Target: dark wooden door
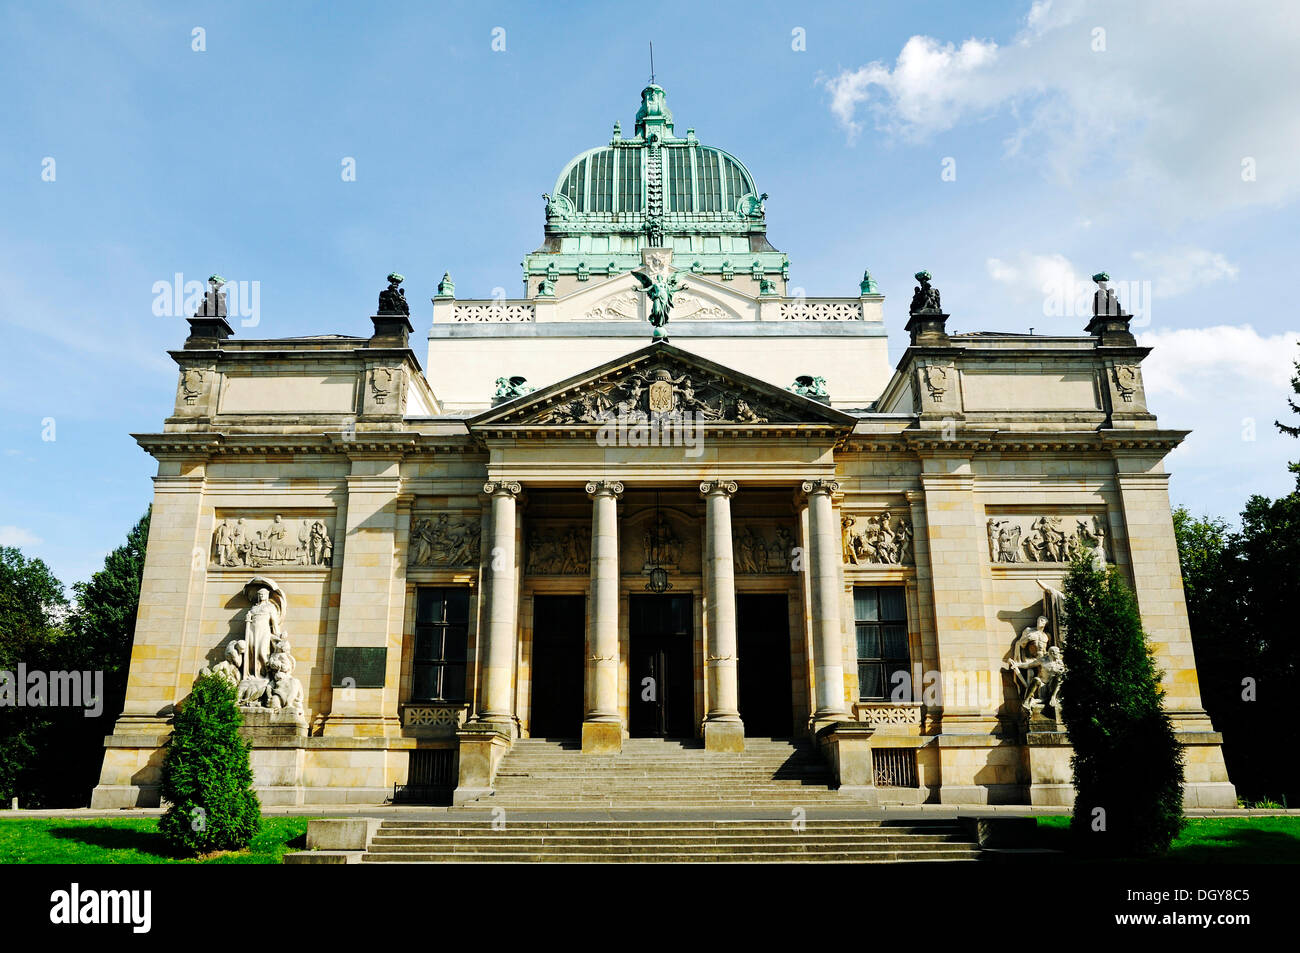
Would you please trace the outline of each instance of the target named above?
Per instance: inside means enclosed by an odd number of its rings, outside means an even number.
[[[635,595],[630,598],[629,731],[633,737],[689,738],[694,736],[693,608],[691,594],[678,595]]]
[[[739,708],[746,735],[758,737],[790,737],[792,733],[792,697],[790,655],[790,636],[787,596],[783,594],[738,594],[737,599],[737,633]]]
[[[575,738],[580,737],[584,708],[585,597],[580,595],[535,595],[534,610],[531,677],[532,693],[530,732],[533,737]]]

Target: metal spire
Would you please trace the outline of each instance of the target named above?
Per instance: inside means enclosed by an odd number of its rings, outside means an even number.
[[[654,63],[653,56],[653,42],[649,41],[650,57],[650,84],[653,85],[655,81]]]

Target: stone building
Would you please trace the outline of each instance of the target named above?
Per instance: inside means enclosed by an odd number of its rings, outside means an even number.
[[[1102,275],[1088,328],[1076,336],[954,332],[924,271],[908,308],[909,347],[889,366],[882,294],[868,274],[850,298],[790,296],[788,258],[766,239],[765,197],[739,159],[675,131],[662,88],[646,87],[633,132],[573,158],[546,197],[544,243],[523,261],[525,294],[516,300],[459,300],[448,274],[433,297],[426,354],[417,356],[400,274],[381,295],[372,333],[254,341],[233,336],[216,277],[180,351],[175,406],[159,431],[135,438],[158,462],[151,529],[125,709],[109,738],[94,807],[154,804],[170,714],[203,668],[225,675],[239,691],[264,803],[380,803],[402,788],[455,787],[458,802],[490,794],[500,761],[522,737],[580,738],[574,757],[618,750],[630,736],[699,739],[706,750],[741,751],[749,737],[799,737],[825,754],[842,796],[877,802],[1070,803],[1069,745],[1060,725],[1059,591],[1069,561],[1080,553],[1116,566],[1133,588],[1165,678],[1168,707],[1186,751],[1188,805],[1235,804],[1216,733],[1201,706],[1162,462],[1186,432],[1162,429],[1145,405],[1140,348]]]

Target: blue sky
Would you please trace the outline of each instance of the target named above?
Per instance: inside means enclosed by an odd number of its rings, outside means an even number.
[[[1151,293],[1141,339],[1157,348],[1145,365],[1150,404],[1166,426],[1195,432],[1170,458],[1173,500],[1231,519],[1250,493],[1283,494],[1293,483],[1284,466],[1300,449],[1271,426],[1283,414],[1300,321],[1285,305],[1296,252],[1300,119],[1291,98],[1300,81],[1300,13],[1283,5],[1155,1],[1051,3],[853,3],[471,4],[147,4],[7,3],[0,14],[0,333],[0,541],[46,559],[66,584],[88,577],[149,503],[154,465],[127,435],[158,430],[175,397],[175,368],[165,353],[185,339],[184,318],[153,315],[154,283],[217,273],[260,284],[260,324],[241,336],[363,333],[386,272],[403,272],[418,332],[430,321],[429,296],[446,269],[463,297],[520,292],[519,259],[541,241],[542,198],[568,157],[607,139],[615,119],[630,129],[654,39],[657,71],[678,124],[745,160],[768,199],[769,239],[792,258],[792,284],[812,295],[853,295],[864,266],[880,281],[896,359],[914,270],[930,269],[956,329],[1081,333],[1085,318],[1052,313],[1053,292],[1104,268],[1135,294]],[[341,180],[343,158],[356,159],[356,182]],[[505,51],[492,50],[495,28],[503,28]]]

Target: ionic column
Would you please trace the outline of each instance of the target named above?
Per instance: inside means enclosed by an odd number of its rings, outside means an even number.
[[[744,731],[738,708],[737,646],[733,545],[730,498],[739,489],[735,482],[719,480],[700,483],[700,491],[706,501],[705,562],[707,591],[707,630],[705,667],[708,707],[703,727],[706,750],[744,751]]]
[[[516,535],[516,503],[522,488],[517,481],[486,482],[483,491],[491,497],[491,544],[486,556],[488,560],[485,573],[488,580],[486,637],[482,642],[482,690],[477,721],[493,723],[513,737],[516,720],[513,701],[513,682],[517,626],[516,599],[517,592],[515,539]]]
[[[815,690],[814,730],[830,722],[850,720],[844,697],[843,652],[843,635],[840,617],[840,565],[842,558],[842,534],[834,513],[832,498],[840,486],[836,481],[816,480],[802,483],[801,489],[808,502],[808,523],[812,634],[813,638]]]
[[[624,489],[622,482],[599,480],[586,483],[586,491],[593,499],[592,536],[590,552],[590,601],[587,649],[586,705],[582,730],[582,751],[587,752],[616,752],[621,750],[622,724],[619,708],[620,653],[618,616],[619,606],[619,587],[617,503]]]

